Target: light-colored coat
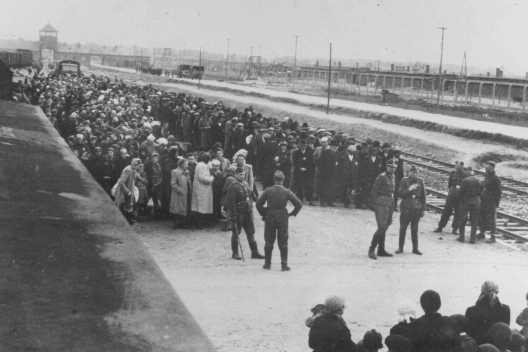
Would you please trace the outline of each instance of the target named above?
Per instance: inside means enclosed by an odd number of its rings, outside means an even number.
[[[193,186],[192,197],[192,205],[191,210],[202,214],[213,214],[213,190],[212,183],[214,179],[214,176],[210,174],[209,166],[203,162],[199,162],[196,166],[195,171]]]
[[[135,184],[136,172],[131,168],[133,167],[129,165],[122,170],[121,175],[114,187],[115,191],[114,198],[115,196],[114,203],[119,207],[125,204],[126,208],[133,207],[134,201]]]
[[[188,193],[190,189],[190,179],[187,173],[183,170],[179,168],[171,170],[171,185],[170,208],[170,213],[184,216],[188,215]]]

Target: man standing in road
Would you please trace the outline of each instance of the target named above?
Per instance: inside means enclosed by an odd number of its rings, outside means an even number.
[[[501,196],[501,184],[500,180],[495,173],[495,163],[489,162],[486,167],[485,178],[482,185],[483,188],[481,196],[480,228],[480,232],[478,238],[485,239],[485,231],[490,231],[490,239],[487,241],[491,243],[495,242],[496,218],[496,210],[499,204]]]
[[[474,174],[470,166],[467,170],[469,176],[463,179],[460,189],[460,204],[461,210],[460,214],[461,218],[458,224],[459,228],[459,236],[457,240],[461,242],[465,242],[465,226],[467,221],[468,213],[470,218],[471,226],[470,243],[475,243],[476,237],[476,233],[479,222],[481,203],[481,199],[480,197],[482,188],[479,179]]]
[[[265,258],[258,252],[257,244],[254,237],[255,229],[253,219],[251,195],[250,189],[244,181],[244,175],[240,173],[235,173],[232,169],[230,173],[235,174],[235,178],[230,181],[224,201],[224,205],[231,220],[232,238],[231,236],[232,258],[238,261],[242,259],[239,252],[239,235],[242,229],[245,231],[251,252],[251,259],[261,259]]]
[[[448,193],[445,205],[442,211],[441,217],[437,228],[433,231],[436,233],[440,233],[447,224],[451,215],[454,213],[452,223],[452,233],[455,234],[458,227],[457,221],[460,221],[459,207],[460,199],[459,195],[460,191],[460,187],[465,176],[464,167],[464,162],[457,162],[455,166],[455,170],[450,173],[448,181]]]
[[[280,252],[282,272],[291,270],[287,264],[288,254],[288,220],[289,216],[296,216],[302,207],[302,203],[295,195],[292,191],[284,187],[283,184],[285,177],[281,170],[276,170],[273,176],[274,180],[274,185],[265,189],[255,204],[259,213],[263,218],[265,222],[264,236],[265,238],[265,262],[263,269],[269,270],[271,266],[271,258],[275,239],[277,239]],[[289,214],[286,208],[288,200],[292,203],[294,208]]]
[[[399,247],[396,253],[402,253],[404,247],[407,228],[410,223],[411,225],[411,234],[413,253],[419,255],[423,254],[418,250],[418,226],[420,218],[423,217],[425,208],[425,187],[422,179],[417,177],[417,170],[415,166],[412,166],[409,171],[409,175],[401,180],[399,187],[399,195],[402,200],[400,204],[400,222],[399,243]]]
[[[375,180],[371,192],[371,205],[375,213],[377,229],[372,238],[371,244],[368,253],[369,258],[373,259],[377,259],[375,251],[377,247],[377,256],[384,257],[391,257],[392,255],[385,250],[385,240],[386,232],[392,221],[392,217],[394,209],[394,181],[393,177],[395,166],[392,162],[386,163],[386,171],[378,175]]]

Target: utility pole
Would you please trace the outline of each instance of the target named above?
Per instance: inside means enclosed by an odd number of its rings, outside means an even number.
[[[463,60],[461,67],[461,70],[460,75],[465,77],[466,75],[467,77],[467,62],[466,51],[464,51]]]
[[[229,58],[229,54],[230,38],[227,38],[226,56],[225,65],[225,80],[227,80],[228,76],[228,72]]]
[[[329,46],[329,58],[328,77],[328,83],[327,102],[326,112],[328,115],[329,111],[330,101],[331,88],[331,84],[332,64],[332,44],[330,41]]]
[[[443,83],[442,76],[443,75],[442,68],[443,60],[444,40],[444,33],[447,28],[448,27],[441,26],[443,27],[437,27],[442,31],[441,38],[441,51],[439,69],[438,82],[438,86],[437,105],[439,105],[442,92],[442,88]]]
[[[202,48],[200,48],[199,53],[199,66],[202,66]],[[198,87],[200,90],[201,84],[201,74],[198,79]]]
[[[295,39],[294,56],[294,72],[296,71],[297,65],[297,58],[298,42],[298,35],[295,35]]]

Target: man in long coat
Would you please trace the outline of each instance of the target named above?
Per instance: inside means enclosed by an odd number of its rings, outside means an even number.
[[[301,201],[305,199],[312,205],[314,169],[315,167],[313,157],[313,150],[307,146],[305,141],[301,140],[299,143],[299,149],[295,150],[292,155],[293,163],[293,177],[294,191]]]
[[[317,165],[318,173],[317,180],[318,192],[321,206],[334,206],[335,188],[335,180],[337,157],[336,153],[329,145],[328,138],[324,137],[321,141],[321,154],[317,161]]]
[[[410,223],[411,226],[411,234],[413,253],[419,255],[423,254],[418,250],[418,227],[419,221],[424,214],[425,206],[425,187],[422,179],[417,177],[417,170],[415,166],[411,166],[408,177],[404,177],[400,182],[399,189],[399,195],[402,200],[400,206],[400,222],[399,243],[399,247],[396,253],[402,253],[404,246],[407,228]]]
[[[191,183],[187,168],[187,160],[182,158],[178,160],[178,164],[177,168],[171,171],[171,183],[170,212],[174,217],[174,227],[184,226],[188,225],[189,206],[188,202],[191,189]]]
[[[501,196],[501,184],[500,180],[495,173],[495,165],[491,162],[487,164],[485,178],[482,185],[481,203],[480,222],[480,229],[479,238],[485,238],[485,231],[490,231],[490,236],[489,243],[495,242],[496,220],[496,210],[499,205]]]
[[[213,191],[212,184],[214,177],[211,173],[208,165],[209,157],[207,153],[202,153],[198,159],[198,164],[196,165],[193,183],[192,194],[191,210],[196,213],[200,214],[197,219],[198,225],[199,227],[203,225],[205,219],[202,215],[213,214]]]
[[[473,173],[469,167],[468,172],[469,176],[463,179],[460,189],[460,207],[461,209],[460,214],[461,218],[458,222],[459,234],[458,241],[463,242],[465,241],[465,227],[467,220],[468,214],[471,222],[470,243],[475,243],[476,239],[476,233],[480,218],[481,198],[480,198],[482,187],[478,178]]]
[[[372,259],[376,259],[376,255],[375,251],[377,247],[377,256],[388,257],[393,255],[385,251],[385,240],[386,232],[391,223],[394,209],[394,183],[393,174],[395,169],[395,165],[389,162],[386,166],[386,171],[377,176],[371,191],[371,203],[375,213],[377,229],[372,238],[370,247],[367,255]]]

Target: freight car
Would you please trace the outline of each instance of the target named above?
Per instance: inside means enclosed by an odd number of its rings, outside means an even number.
[[[5,63],[8,67],[13,68],[19,68],[32,66],[33,62],[33,53],[29,50],[22,49],[18,49],[15,51],[0,51],[0,60]]]

